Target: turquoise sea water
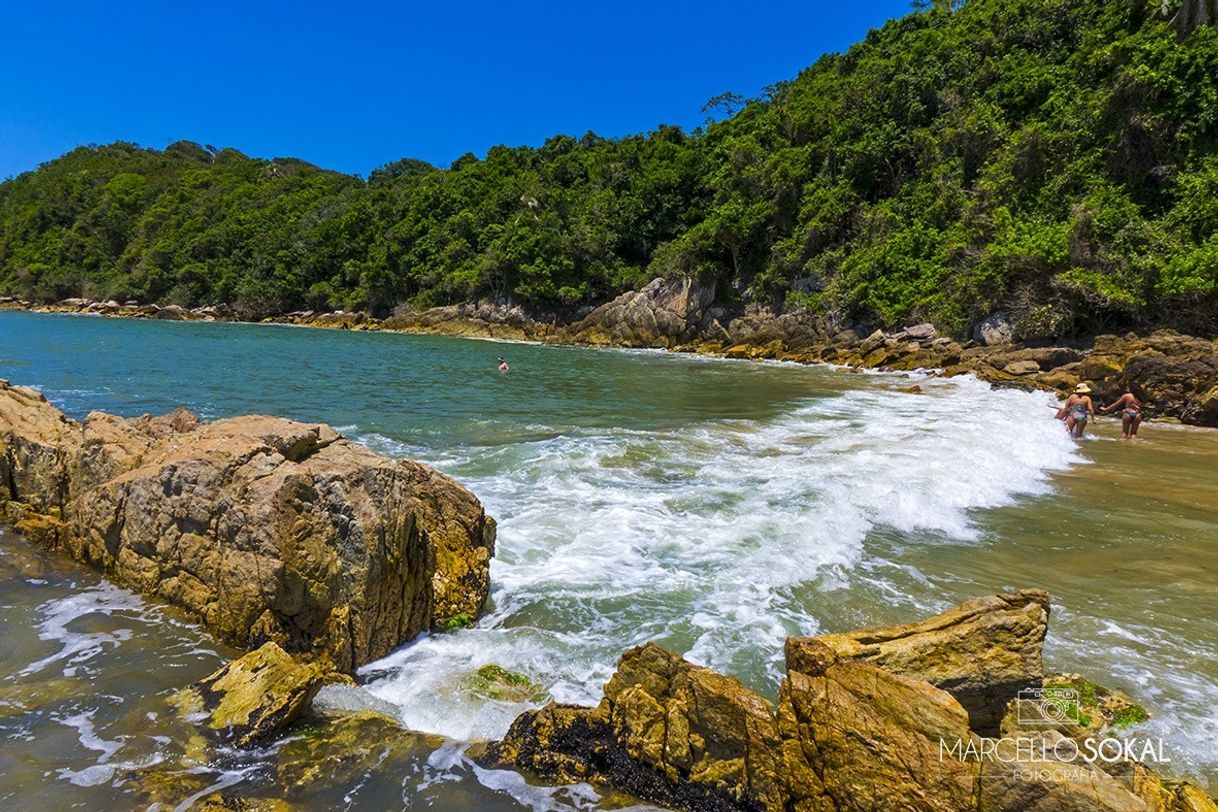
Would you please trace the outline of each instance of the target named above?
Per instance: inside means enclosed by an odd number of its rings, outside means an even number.
[[[523,706],[470,697],[461,678],[489,661],[527,674],[559,701],[594,702],[622,649],[652,639],[774,694],[784,636],[913,619],[967,597],[1009,587],[1046,586],[1055,596],[1047,664],[1123,688],[1149,705],[1174,754],[1173,769],[1214,786],[1218,727],[1218,577],[1218,445],[1214,433],[1151,425],[1137,448],[1110,440],[1112,426],[1100,423],[1100,438],[1076,446],[1053,419],[1045,395],[992,390],[979,382],[718,360],[649,352],[603,351],[407,335],[0,313],[0,377],[38,388],[75,419],[94,409],[132,415],[186,406],[209,418],[260,412],[329,423],[380,452],[429,462],[469,486],[501,523],[491,605],[480,627],[421,639],[362,671],[363,698],[438,741],[357,781],[316,789],[313,803],[364,808],[588,807],[604,803],[593,791],[530,788],[511,775],[480,770],[463,754],[465,743],[499,736]],[[72,802],[122,806],[136,790],[125,777],[134,766],[180,756],[172,731],[145,731],[132,719],[161,714],[164,694],[213,668],[227,652],[171,610],[148,604],[66,561],[40,554],[9,534],[0,536],[0,635],[11,644],[0,652],[0,804],[47,794]],[[240,755],[192,770],[201,787],[230,783],[240,792],[275,795],[274,753]],[[163,664],[145,681],[126,680],[136,662]],[[500,354],[513,365],[506,375],[495,371]]]

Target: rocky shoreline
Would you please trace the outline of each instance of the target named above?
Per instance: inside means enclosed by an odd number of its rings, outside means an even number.
[[[997,386],[1047,390],[1061,394],[1086,381],[1101,401],[1116,398],[1129,381],[1138,381],[1149,393],[1148,417],[1218,428],[1218,342],[1164,330],[1145,335],[1101,335],[1083,339],[1017,338],[1017,330],[998,313],[976,325],[968,337],[942,336],[934,325],[924,323],[889,332],[836,325],[805,311],[778,312],[753,306],[735,314],[714,303],[714,289],[689,279],[657,280],[602,305],[567,314],[527,312],[519,307],[482,301],[417,311],[405,308],[382,320],[363,313],[302,311],[263,318],[259,322],[362,331],[384,331],[515,340],[582,346],[652,348],[733,358],[831,364],[847,367],[907,371],[921,369],[948,376],[972,374]],[[206,321],[240,321],[236,312],[223,306],[191,308],[71,299],[47,305],[0,297],[0,309],[90,314],[116,317]]]
[[[786,640],[786,672],[776,705],[735,681],[651,644],[626,652],[596,708],[552,704],[519,716],[504,739],[491,745],[482,760],[490,767],[516,769],[550,784],[588,782],[621,790],[669,808],[701,812],[863,812],[905,810],[1012,812],[1073,810],[1093,812],[1215,812],[1218,804],[1191,783],[1161,780],[1150,767],[1135,727],[1147,716],[1131,699],[1071,675],[1044,673],[1041,651],[1048,625],[1049,595],[1037,589],[971,600],[921,623]],[[1142,757],[1087,758],[1099,741],[1098,751],[1110,755],[1128,741]],[[1056,691],[1073,698],[1056,705],[1044,701]]]
[[[325,781],[327,770],[360,771],[371,740],[407,751],[419,737],[369,708],[326,711],[319,689],[353,691],[352,670],[427,631],[451,629],[475,621],[487,597],[496,526],[472,493],[428,467],[409,461],[392,462],[353,444],[328,427],[257,415],[205,423],[187,411],[125,419],[95,411],[77,424],[35,392],[0,381],[0,518],[29,540],[66,553],[128,587],[181,608],[246,653],[170,697],[189,740],[184,770],[224,748],[258,748],[304,726],[321,731],[275,756],[286,794],[304,782]],[[582,783],[675,809],[786,812],[896,809],[985,812],[1028,810],[1110,810],[1114,812],[1218,812],[1218,804],[1193,784],[1159,778],[1143,745],[1110,759],[1080,758],[1095,741],[1137,742],[1148,713],[1130,698],[1075,675],[1046,672],[1042,653],[1050,612],[1049,594],[1030,589],[975,599],[919,622],[786,640],[787,673],[775,702],[652,643],[625,653],[596,708],[551,704],[519,715],[503,739],[471,750],[485,768],[512,770],[548,784]],[[543,700],[545,689],[497,666],[485,666],[462,682],[472,691],[528,704]],[[135,771],[130,778],[149,802],[173,805],[195,790],[170,764]],[[200,801],[208,809],[271,808],[225,790]],[[1042,701],[1045,691],[1074,697],[1062,713]]]
[[[427,631],[467,625],[479,617],[489,593],[489,564],[494,551],[495,524],[473,494],[447,476],[410,460],[391,461],[347,440],[330,427],[261,415],[206,422],[184,409],[159,417],[122,418],[94,411],[81,424],[69,419],[37,392],[0,381],[0,518],[24,537],[95,568],[119,584],[183,609],[226,643],[251,652],[198,685],[191,712],[207,711],[223,734],[245,744],[274,734],[306,707],[313,691]]]

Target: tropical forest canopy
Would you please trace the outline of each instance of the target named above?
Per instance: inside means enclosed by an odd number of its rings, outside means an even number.
[[[365,181],[290,159],[256,160],[236,151],[178,141],[161,152],[126,143],[81,148],[0,185],[0,292],[49,302],[73,296],[193,305],[228,303],[249,316],[306,308],[387,311],[404,302],[418,307],[485,298],[559,312],[595,304],[657,276],[689,275],[715,281],[722,302],[808,309],[836,320],[890,326],[926,319],[958,331],[991,312],[1003,310],[1030,336],[1161,325],[1211,333],[1218,329],[1218,34],[1212,0],[1096,0],[942,0],[874,31],[844,54],[833,54],[753,100],[726,94],[712,101],[718,118],[692,134],[670,126],[620,140],[557,135],[539,147],[494,147],[482,159],[469,154],[443,169],[409,158],[378,169]]]

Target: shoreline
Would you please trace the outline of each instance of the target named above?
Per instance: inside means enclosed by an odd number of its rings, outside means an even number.
[[[158,333],[154,330],[148,333],[143,333],[135,332],[127,335],[141,336],[139,335],[153,336],[158,335],[165,336],[176,335],[179,342],[179,349],[184,346],[189,346],[190,338],[191,335],[203,336],[207,333],[194,333],[189,330],[171,330]],[[54,328],[53,325],[57,323],[53,320],[47,320],[53,328],[44,332],[41,327],[34,324],[33,320],[22,322],[19,320],[15,320],[18,325],[23,323],[31,327],[40,334],[44,335],[52,333],[58,329],[62,329],[66,331],[71,331],[76,329],[72,327],[73,322],[58,322],[60,328]],[[1105,672],[1101,670],[1091,669],[1074,669],[1084,673],[1088,673],[1098,677]],[[256,341],[256,334],[245,334],[238,332],[233,332],[232,336],[249,335],[249,340]],[[282,346],[286,346],[288,355],[290,358],[292,343],[274,342]],[[973,384],[969,381],[961,381],[960,383],[966,384],[970,390],[976,391]],[[377,342],[365,342],[358,346],[364,347],[375,346]],[[397,342],[390,338],[387,342],[379,342],[383,345],[391,345]],[[82,328],[87,328],[87,322],[75,322]],[[338,346],[349,346],[355,348],[355,344],[348,345],[340,341]],[[287,326],[309,326],[311,325],[294,324],[284,325]],[[21,331],[19,327],[12,332],[19,335]],[[511,666],[515,663],[503,662],[503,666]],[[724,676],[731,673],[730,669],[723,671]],[[1024,579],[1031,583],[1039,583],[1034,579],[1030,580]],[[908,616],[911,618],[918,616],[911,612]],[[747,368],[737,368],[743,371],[747,371]],[[981,590],[977,590],[975,594],[981,594]],[[695,357],[688,360],[696,362]],[[331,722],[324,723],[329,727]],[[1108,445],[1116,446],[1115,442]],[[362,735],[372,735],[374,734],[368,733]],[[791,363],[789,362],[780,362],[783,363]],[[580,363],[576,361],[572,363]],[[333,729],[340,729],[336,727]]]
[[[840,368],[901,372],[919,371],[946,378],[969,373],[994,386],[1049,392],[1061,397],[1082,381],[1093,387],[1097,406],[1116,398],[1129,380],[1138,380],[1150,393],[1149,420],[1218,429],[1218,342],[1164,330],[1149,334],[1103,335],[1057,342],[961,341],[939,335],[934,325],[922,324],[891,332],[877,330],[863,337],[858,331],[808,333],[807,324],[791,325],[785,316],[750,322],[751,333],[734,335],[688,326],[676,333],[659,325],[654,315],[664,316],[666,304],[643,290],[597,308],[580,321],[562,325],[555,320],[534,320],[517,309],[476,305],[447,306],[378,319],[365,313],[301,311],[258,319],[243,319],[225,307],[189,308],[71,299],[52,304],[39,304],[6,297],[0,298],[0,311],[102,316],[110,318],[277,325],[338,330],[443,336],[500,342],[608,349],[646,349],[727,359],[829,365]],[[634,309],[642,299],[653,330],[639,330],[637,313],[626,319],[614,317],[614,309],[625,298]]]

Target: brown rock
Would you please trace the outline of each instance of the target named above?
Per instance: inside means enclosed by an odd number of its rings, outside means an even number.
[[[173,702],[185,716],[203,715],[207,728],[239,746],[248,746],[273,737],[287,727],[306,707],[323,683],[326,671],[318,665],[296,661],[273,642],[266,644],[229,663],[201,681],[175,695]]]
[[[904,328],[903,332],[909,337],[919,341],[930,341],[936,338],[938,334],[936,329],[933,324],[927,323],[922,323]]]
[[[1040,672],[1040,646],[1048,611],[1048,595],[1035,589],[971,601],[923,623],[788,641],[786,678],[776,708],[732,679],[698,667],[652,644],[625,653],[597,708],[552,705],[519,716],[504,740],[488,746],[486,764],[521,769],[548,782],[604,784],[674,809],[857,812],[888,809],[987,812],[1105,810],[1109,812],[1213,810],[1213,802],[1191,785],[1166,783],[1138,763],[1092,766],[1081,760],[1060,761],[1052,746],[1062,738],[1057,730],[1036,729],[1026,740],[1045,743],[1047,752],[1025,751],[1013,740],[984,739],[970,729],[970,715],[952,694],[914,676],[892,672],[889,667],[924,673],[950,684],[967,697],[986,698],[988,690],[1010,691],[1006,676]],[[997,654],[985,651],[986,637],[993,639]],[[970,655],[978,675],[966,674]]]
[[[1003,369],[1006,373],[1014,375],[1029,375],[1040,371],[1040,367],[1037,362],[1030,360],[1023,360],[1021,361],[1013,361],[1006,364]]]
[[[14,501],[24,503],[34,510],[45,512],[50,509],[62,509],[68,497],[68,452],[79,430],[77,425],[49,404],[44,396],[35,390],[12,386],[6,381],[0,381],[0,397],[3,405],[0,409],[0,501]]]
[[[653,347],[671,347],[700,337],[698,328],[708,307],[714,299],[714,287],[690,278],[666,279],[656,278],[638,291],[630,291],[595,309],[570,329],[570,335],[575,342],[582,343]]]
[[[1031,743],[1045,739],[1044,747],[1033,744],[1031,750],[1036,756],[1020,755],[1020,745],[1010,739],[998,740],[996,748],[997,756],[984,758],[981,771],[979,812],[1147,812],[1146,803],[1111,776],[1082,759],[1061,760],[1055,757],[1054,744],[1064,738],[1054,730],[1028,738]]]
[[[776,757],[779,747],[771,704],[733,679],[693,665],[672,653],[651,644],[625,652],[598,708],[551,705],[519,716],[504,740],[489,747],[486,761],[495,766],[520,768],[546,780],[563,783],[589,781],[608,785],[671,808],[690,810],[740,810],[762,806],[776,810],[784,795]]]
[[[271,639],[291,652],[326,656],[342,671],[384,655],[421,631],[479,615],[488,591],[495,525],[472,494],[444,475],[412,461],[392,462],[346,440],[331,428],[258,415],[203,424],[187,412],[128,420],[95,413],[78,426],[31,392],[0,387],[0,457],[9,487],[0,493],[5,515],[26,531],[39,516],[38,536],[125,584],[191,611],[226,641],[248,649]]]
[[[1074,370],[1063,368],[1053,370],[1039,377],[1038,382],[1042,387],[1060,392],[1067,392],[1073,389],[1081,381]]]
[[[1041,590],[1025,590],[970,600],[932,618],[913,624],[871,628],[810,638],[790,638],[787,643],[788,668],[802,671],[803,648],[827,646],[840,656],[866,661],[892,672],[928,682],[953,695],[968,712],[972,729],[986,736],[997,732],[1009,702],[1024,688],[1039,686],[1042,680],[1041,652],[1049,616],[1049,595]]]
[[[786,808],[830,809],[839,812],[887,809],[960,811],[976,809],[979,764],[944,756],[940,744],[971,741],[967,714],[954,698],[924,682],[884,671],[869,663],[837,656],[828,646],[806,641],[788,660],[788,675],[779,698],[779,727],[783,742],[784,770],[789,778],[791,798]]]
[[[597,709],[553,705],[520,716],[503,741],[491,745],[486,756],[491,766],[520,768],[547,781],[602,783],[672,808],[692,810],[895,809],[956,810],[975,809],[978,764],[940,757],[939,737],[969,739],[967,714],[950,695],[922,682],[881,671],[870,664],[837,657],[828,647],[819,646],[814,663],[808,647],[801,664],[813,673],[792,672],[783,687],[776,715],[769,702],[730,678],[696,666],[655,645],[626,652]]]

